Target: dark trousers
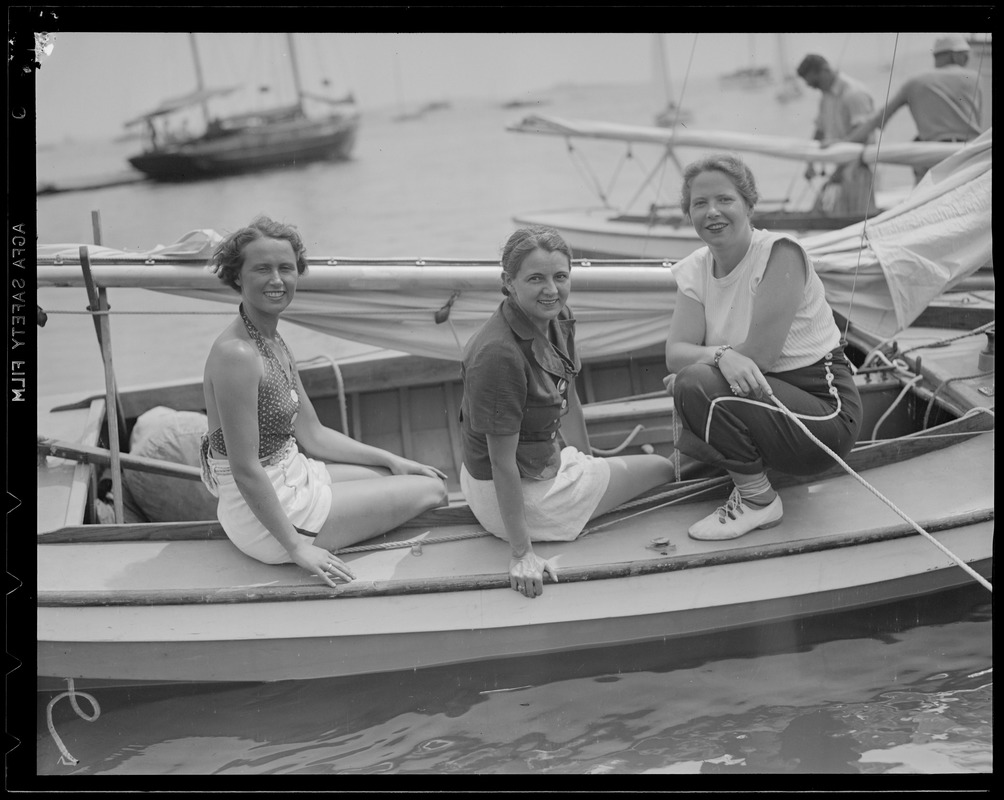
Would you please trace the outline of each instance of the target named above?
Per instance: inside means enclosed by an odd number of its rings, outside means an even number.
[[[740,474],[755,474],[769,468],[792,475],[809,475],[821,472],[833,465],[833,458],[808,437],[795,422],[767,397],[737,397],[731,391],[728,383],[716,366],[695,363],[677,373],[673,389],[675,406],[681,425],[678,447],[681,452],[700,461]],[[817,362],[801,369],[765,375],[776,397],[805,424],[816,437],[843,458],[853,447],[861,425],[861,400],[841,347]]]

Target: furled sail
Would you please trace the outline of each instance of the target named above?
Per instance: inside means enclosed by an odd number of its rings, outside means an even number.
[[[825,286],[831,307],[864,328],[882,336],[890,336],[911,324],[935,297],[979,269],[992,263],[992,128],[929,171],[905,200],[878,216],[849,227],[802,240]]]

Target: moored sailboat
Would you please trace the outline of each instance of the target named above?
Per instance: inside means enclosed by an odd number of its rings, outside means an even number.
[[[568,142],[576,138],[620,142],[629,147],[642,144],[662,147],[662,155],[640,186],[637,195],[647,188],[670,161],[676,164],[676,147],[754,153],[792,161],[835,165],[860,160],[872,165],[932,166],[961,149],[963,144],[926,142],[885,143],[880,147],[839,142],[822,149],[819,142],[789,137],[747,134],[728,131],[651,127],[533,115],[507,126],[512,132],[565,137]],[[702,245],[679,206],[656,204],[638,211],[609,207],[583,208],[521,212],[514,216],[515,223],[544,225],[558,229],[576,254],[588,258],[645,258],[680,259]],[[792,209],[786,199],[779,202],[761,201],[754,213],[753,225],[802,237],[843,228],[860,220],[848,217],[828,215],[814,207]]]
[[[350,157],[358,131],[360,116],[351,94],[341,98],[331,98],[305,91],[301,85],[293,33],[286,33],[289,58],[296,96],[292,104],[222,116],[210,115],[209,101],[234,93],[236,87],[210,88],[205,87],[194,33],[190,39],[198,86],[194,92],[166,100],[157,107],[126,123],[127,127],[143,126],[148,134],[144,150],[128,159],[132,166],[152,179],[162,181],[181,181],[239,173],[322,160],[344,160]],[[180,133],[169,133],[165,127],[156,127],[161,120],[197,107],[202,111],[203,131],[190,135],[185,127]],[[307,114],[307,100],[326,107],[325,113]]]

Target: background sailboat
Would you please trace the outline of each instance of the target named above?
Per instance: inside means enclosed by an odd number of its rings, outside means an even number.
[[[653,75],[659,98],[665,104],[655,117],[655,124],[661,127],[673,127],[678,124],[691,122],[692,114],[689,110],[683,110],[677,105],[671,81],[663,34],[652,34]]]
[[[748,67],[744,67],[722,75],[720,81],[723,88],[736,88],[746,90],[752,90],[762,88],[773,83],[774,78],[769,67],[756,62],[756,34],[750,34],[750,63]]]
[[[792,102],[802,96],[803,92],[801,84],[789,60],[785,43],[785,34],[779,33],[777,37],[777,55],[779,67],[779,73],[781,80],[781,86],[775,96],[780,103]]]
[[[126,123],[127,127],[144,125],[148,138],[144,151],[128,159],[131,165],[155,180],[176,181],[210,177],[319,160],[341,160],[350,157],[359,125],[359,116],[352,94],[336,99],[306,91],[302,86],[293,33],[287,33],[288,61],[295,92],[295,101],[291,104],[221,116],[212,115],[209,102],[235,92],[239,87],[206,88],[195,34],[189,34],[197,85],[194,92],[166,100],[154,109]],[[196,107],[201,111],[202,130],[190,134],[188,124]],[[325,107],[325,113],[308,115],[307,101]],[[172,132],[168,126],[176,114],[182,127]]]

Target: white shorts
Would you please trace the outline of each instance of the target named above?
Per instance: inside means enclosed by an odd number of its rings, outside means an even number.
[[[317,532],[327,520],[332,501],[331,478],[323,462],[304,457],[292,439],[279,458],[271,458],[263,465],[284,511],[293,525],[301,529]],[[232,476],[228,460],[206,457],[218,494],[217,516],[228,538],[243,552],[251,557],[268,564],[292,563],[292,559],[288,552],[257,518],[241,494]],[[313,543],[313,538],[299,534],[304,541]]]
[[[610,467],[605,459],[586,455],[570,445],[561,450],[561,461],[557,475],[550,480],[540,481],[525,479],[521,481],[527,523],[532,541],[571,541],[578,537],[595,511],[607,488],[610,477]],[[479,522],[489,533],[508,541],[501,515],[493,480],[480,480],[473,478],[464,465],[461,470],[461,488],[472,511]]]

